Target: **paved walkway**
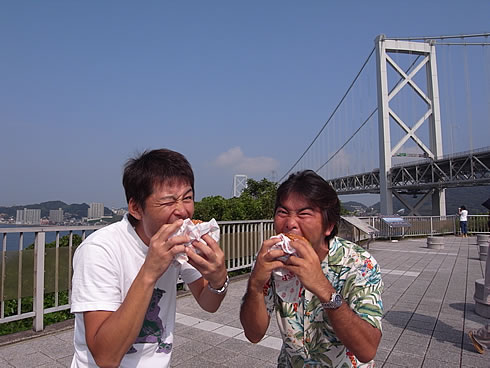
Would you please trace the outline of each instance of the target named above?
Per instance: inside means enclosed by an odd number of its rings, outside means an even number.
[[[383,296],[385,315],[383,322],[383,337],[375,360],[377,367],[490,367],[490,353],[484,356],[475,352],[466,334],[468,330],[485,324],[487,320],[475,314],[473,297],[475,280],[483,277],[484,262],[479,261],[476,238],[463,238],[447,236],[444,250],[431,250],[426,247],[426,239],[405,239],[398,242],[380,241],[371,243],[370,250],[381,266],[385,288]],[[191,296],[179,297],[177,303],[177,321],[172,367],[234,367],[274,367],[281,343],[277,325],[272,323],[263,341],[256,345],[250,343],[244,338],[238,315],[240,300],[246,286],[246,277],[232,282],[228,293],[219,312],[212,314],[202,311]],[[0,346],[0,367],[68,367],[71,361],[73,329],[69,326],[21,341],[6,343]]]

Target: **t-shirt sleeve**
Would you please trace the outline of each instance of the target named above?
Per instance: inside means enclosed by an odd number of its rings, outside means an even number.
[[[71,311],[72,313],[98,310],[113,311],[117,310],[122,302],[120,282],[119,267],[107,250],[97,244],[91,243],[87,243],[82,245],[76,250],[73,261],[73,267],[74,271],[72,281]]]
[[[180,273],[181,277],[184,282],[184,283],[189,284],[197,280],[202,277],[202,276],[199,271],[187,262],[184,262],[181,266]]]
[[[381,274],[379,266],[373,257],[366,252],[362,252],[356,262],[355,266],[352,267],[346,280],[342,293],[346,299],[351,309],[355,311],[361,318],[380,330],[382,329],[381,322],[383,315],[383,306],[381,296],[383,289],[383,283],[381,278]]]

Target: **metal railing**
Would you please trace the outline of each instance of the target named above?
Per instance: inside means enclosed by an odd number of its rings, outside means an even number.
[[[391,227],[379,217],[371,217],[363,218],[372,226],[379,230],[376,238],[407,237],[459,234],[460,232],[459,216],[453,215],[448,216],[406,216],[402,217],[406,222],[410,223],[411,227]],[[487,215],[468,215],[468,234],[485,233],[490,233]]]
[[[45,314],[69,309],[71,296],[72,258],[77,245],[73,240],[76,234],[81,242],[91,233],[104,226],[73,226],[71,227],[32,227],[0,228],[0,238],[2,246],[0,294],[0,324],[29,318],[33,318],[33,327],[35,331],[41,331],[44,327],[43,318]],[[274,234],[272,220],[260,220],[256,221],[227,221],[219,222],[221,235],[220,244],[225,254],[225,265],[229,271],[244,269],[252,266],[253,260],[263,241]],[[63,233],[67,243],[64,247],[60,245]],[[51,306],[45,308],[46,300],[49,296]],[[45,246],[50,243],[50,247]]]
[[[72,256],[75,249],[73,242],[74,236],[78,235],[82,241],[92,232],[103,226],[57,226],[55,227],[32,227],[0,228],[0,233],[2,244],[0,296],[0,323],[4,323],[33,317],[33,326],[35,331],[43,330],[43,318],[44,314],[70,309],[70,298],[72,267]],[[49,307],[44,308],[46,295],[52,295],[52,302]],[[46,247],[46,235],[53,239],[54,247]],[[66,248],[59,245],[64,233],[68,241]]]
[[[43,330],[43,318],[45,314],[70,309],[72,266],[72,258],[78,242],[103,226],[73,226],[64,227],[0,228],[0,238],[2,245],[0,294],[0,324],[33,317],[33,327],[35,331]],[[273,220],[257,220],[255,221],[219,221],[221,235],[220,244],[225,254],[225,263],[228,271],[244,269],[252,266],[254,258],[263,241],[274,234]],[[458,216],[429,216],[427,217],[403,217],[406,221],[411,223],[411,227],[402,230],[390,228],[377,217],[365,217],[365,221],[379,230],[378,239],[399,236],[418,236],[456,234],[459,228]],[[488,216],[468,216],[468,228],[470,233],[490,233],[487,222]],[[33,239],[33,246],[29,248],[29,242],[27,234]],[[76,234],[80,237],[77,242],[74,241]]]

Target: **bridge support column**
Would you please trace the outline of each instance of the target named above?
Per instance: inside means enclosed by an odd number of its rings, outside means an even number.
[[[445,193],[445,189],[434,189],[433,193],[432,194],[432,215],[435,216],[445,216],[446,214],[446,206]]]
[[[389,215],[393,214],[393,193],[391,187],[390,178],[389,174],[392,166],[392,158],[390,132],[389,100],[387,66],[386,60],[387,54],[384,40],[385,36],[381,35],[376,38],[377,60],[377,81],[378,103],[378,121],[379,143],[379,153],[380,169],[379,173],[380,187],[380,212],[384,215]]]

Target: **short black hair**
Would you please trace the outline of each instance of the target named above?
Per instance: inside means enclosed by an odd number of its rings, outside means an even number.
[[[334,224],[333,231],[324,239],[328,241],[338,234],[338,223],[340,220],[340,201],[335,190],[331,186],[328,182],[312,170],[305,170],[291,174],[279,187],[276,194],[275,211],[279,207],[284,199],[292,193],[298,194],[304,197],[313,208],[317,208],[321,210],[324,228]]]
[[[127,203],[132,199],[143,209],[145,208],[145,201],[153,192],[155,185],[168,181],[175,181],[190,184],[194,193],[194,176],[192,168],[185,156],[180,153],[167,149],[162,148],[143,152],[135,157],[128,160],[124,167],[123,182]],[[132,221],[138,221],[130,215],[128,215]]]

